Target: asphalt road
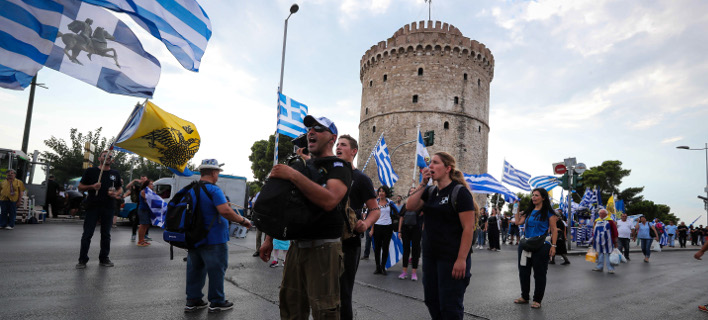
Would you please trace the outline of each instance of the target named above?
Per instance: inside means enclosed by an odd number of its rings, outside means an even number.
[[[153,245],[145,248],[137,247],[130,239],[130,227],[123,226],[113,229],[111,257],[116,267],[108,268],[98,266],[99,231],[94,235],[88,267],[82,270],[75,269],[82,227],[77,223],[47,223],[39,225],[19,225],[13,230],[0,230],[0,319],[222,319],[278,319],[278,288],[282,275],[282,268],[271,268],[250,254],[254,253],[255,232],[249,232],[246,239],[232,239],[229,244],[229,268],[225,287],[227,299],[235,302],[235,309],[218,314],[209,314],[205,311],[193,314],[184,314],[185,251],[176,249],[174,260],[169,260],[169,246],[161,241],[160,229],[152,228]],[[584,261],[584,256],[572,256],[570,266],[549,265],[547,290],[542,309],[534,310],[527,305],[516,305],[511,301],[519,295],[519,287],[515,247],[502,246],[502,251],[496,253],[485,250],[476,250],[472,257],[472,280],[465,297],[466,319],[699,319],[708,317],[697,309],[698,305],[708,303],[706,275],[708,261],[696,261],[692,256],[697,247],[687,251],[666,251],[653,254],[650,264],[642,263],[640,253],[631,253],[632,262],[619,266],[615,275],[590,271],[594,265]],[[361,261],[354,293],[356,319],[429,319],[424,303],[422,283],[397,279],[401,264],[390,268],[388,276],[374,275],[374,259]]]

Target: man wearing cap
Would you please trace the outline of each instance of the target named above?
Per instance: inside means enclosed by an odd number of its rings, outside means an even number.
[[[225,299],[224,288],[224,278],[228,265],[229,220],[247,228],[251,227],[251,221],[239,215],[229,206],[222,190],[215,185],[218,180],[222,165],[215,159],[204,159],[198,169],[201,176],[199,183],[203,185],[208,193],[200,192],[198,201],[199,209],[204,218],[204,224],[209,230],[206,244],[195,249],[188,250],[187,264],[186,287],[187,302],[184,311],[190,312],[206,308],[208,303],[202,300],[203,295],[202,290],[205,285],[207,274],[209,278],[208,295],[210,314],[233,308],[233,303]]]
[[[337,138],[337,128],[332,121],[324,117],[316,118],[308,114],[304,119],[304,125],[308,128],[307,137],[307,148],[312,157],[307,165],[323,164],[320,171],[324,173],[326,180],[324,185],[317,184],[289,166],[281,164],[274,166],[269,177],[291,181],[302,192],[309,201],[323,211],[317,220],[309,225],[308,238],[295,240],[288,251],[280,291],[280,314],[282,319],[308,319],[311,308],[313,319],[340,319],[340,291],[339,280],[342,273],[341,262],[343,258],[341,239],[344,225],[343,219],[347,193],[352,181],[351,164],[339,159],[323,159],[334,156],[332,149]],[[261,259],[268,263],[273,248],[272,237],[267,236],[260,249]]]
[[[0,219],[0,229],[12,230],[15,225],[17,206],[19,206],[22,198],[22,195],[25,190],[24,184],[18,179],[16,179],[16,173],[14,169],[10,169],[6,172],[7,176],[6,180],[0,182],[0,208],[1,212]]]
[[[78,189],[81,193],[88,191],[88,195],[85,201],[86,212],[83,227],[83,233],[81,239],[79,261],[75,268],[80,269],[84,269],[89,259],[88,253],[93,235],[98,221],[101,223],[101,237],[99,257],[99,265],[105,267],[113,267],[114,265],[109,258],[111,238],[110,233],[114,215],[115,201],[121,197],[122,193],[122,181],[119,172],[111,167],[113,159],[108,150],[104,150],[100,155],[98,160],[101,167],[93,167],[86,169],[79,183]]]

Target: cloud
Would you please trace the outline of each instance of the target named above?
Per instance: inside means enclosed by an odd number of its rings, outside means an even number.
[[[391,4],[392,0],[367,0],[363,1],[359,0],[343,0],[339,6],[340,14],[339,21],[341,25],[346,26],[352,21],[358,20],[361,14],[380,15],[386,13]]]
[[[663,139],[661,142],[663,144],[673,143],[679,141],[683,140],[683,138],[682,136],[678,136],[676,137],[672,137]]]

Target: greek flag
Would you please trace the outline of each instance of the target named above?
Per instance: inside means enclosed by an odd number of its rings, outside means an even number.
[[[156,38],[161,40],[184,68],[193,71],[198,71],[200,62],[212,33],[210,19],[198,3],[194,0],[82,0],[82,1],[106,8],[114,11],[127,13],[143,28]]]
[[[33,78],[45,63],[53,47],[53,43],[56,38],[62,10],[62,5],[52,1],[30,0],[0,0],[0,87],[17,90],[21,90],[27,87]]]
[[[151,213],[151,221],[152,225],[159,227],[163,227],[165,219],[165,215],[167,207],[167,204],[162,198],[149,188],[145,188],[145,198]]]
[[[423,138],[421,133],[419,129],[418,131],[418,138],[416,146],[417,161],[417,165],[419,168],[423,168],[428,167],[428,162],[430,161],[430,157],[428,152],[423,141]]]
[[[531,177],[530,175],[522,171],[516,169],[510,164],[505,160],[504,163],[504,168],[503,172],[502,181],[503,182],[521,189],[527,191],[531,191],[531,189],[528,182]]]
[[[494,177],[487,173],[482,174],[478,175],[474,175],[463,173],[464,177],[469,186],[473,193],[486,194],[491,194],[495,193],[503,195],[506,202],[512,202],[520,199],[512,192],[497,181]]]
[[[394,171],[392,165],[391,160],[384,137],[382,136],[379,144],[377,145],[375,153],[375,158],[378,169],[378,174],[380,182],[390,188],[394,185],[399,178]]]
[[[557,177],[553,176],[538,176],[529,180],[529,184],[530,184],[532,188],[543,188],[549,191],[559,185],[559,182]]]
[[[279,111],[278,118],[277,133],[285,135],[290,137],[295,138],[307,132],[307,130],[303,122],[304,117],[308,115],[308,108],[307,106],[287,97],[281,93],[279,93]]]
[[[584,195],[579,204],[580,207],[587,208],[593,208],[597,205],[598,201],[597,196],[595,190],[591,190],[590,188],[586,188]]]
[[[563,191],[561,191],[561,195],[560,199],[559,208],[566,217],[568,217],[568,211],[567,209],[568,207],[566,199],[564,197]]]
[[[400,261],[402,257],[403,245],[402,241],[398,237],[398,232],[393,232],[389,246],[389,254],[386,263],[385,268],[388,269],[395,265]]]
[[[139,40],[127,25],[110,12],[102,8],[74,0],[55,0],[65,6],[59,27],[59,32],[46,65],[51,68],[109,92],[113,93],[147,98],[151,98],[160,77],[161,66],[158,60],[144,50]]]

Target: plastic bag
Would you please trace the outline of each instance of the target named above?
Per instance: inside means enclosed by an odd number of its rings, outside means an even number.
[[[597,259],[597,252],[593,249],[595,248],[589,248],[585,256],[585,260],[594,263],[596,263]]]
[[[621,255],[618,249],[615,248],[611,253],[609,259],[610,264],[614,266],[616,266],[620,264],[620,259],[621,261],[620,255]]]
[[[627,263],[627,258],[620,252],[619,254],[620,258],[620,262],[623,263]]]
[[[651,251],[657,252],[661,252],[661,247],[659,243],[660,242],[653,242],[651,249]]]

